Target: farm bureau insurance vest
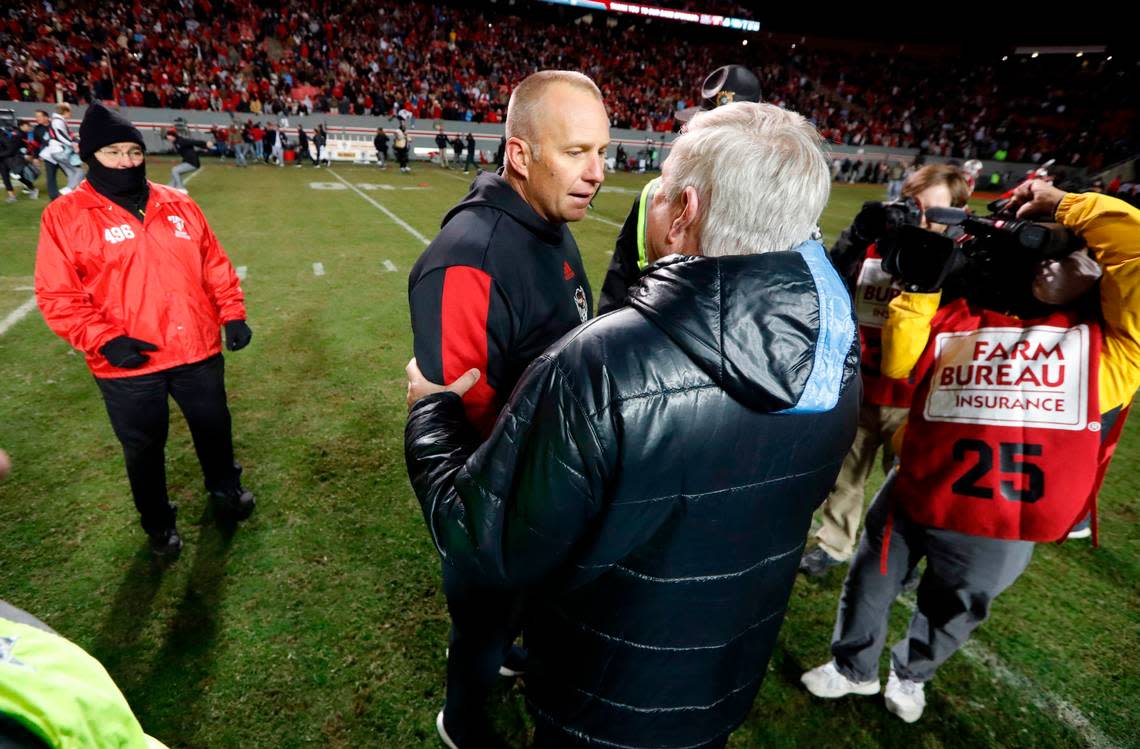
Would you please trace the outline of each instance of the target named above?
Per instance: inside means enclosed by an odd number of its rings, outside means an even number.
[[[1098,377],[1102,335],[1099,324],[1073,311],[1061,311],[1029,321],[970,306],[960,299],[939,311],[932,322],[931,336],[915,370],[919,383],[911,410],[897,479],[892,496],[910,518],[921,524],[999,540],[1058,541],[1085,514],[1095,495],[1101,446]]]
[[[864,389],[863,403],[880,406],[910,407],[915,391],[914,379],[890,379],[881,374],[882,344],[882,328],[886,321],[890,301],[901,292],[901,288],[888,273],[882,270],[882,260],[877,252],[876,245],[872,244],[868,248],[856,282],[854,304],[858,321],[861,354],[860,365]]]

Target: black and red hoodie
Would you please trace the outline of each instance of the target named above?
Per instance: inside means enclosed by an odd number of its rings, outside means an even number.
[[[414,265],[409,278],[409,303],[417,364],[428,381],[447,384],[474,367],[483,373],[478,383],[463,399],[468,417],[482,435],[487,433],[525,367],[556,340],[592,316],[593,298],[577,246],[567,226],[544,221],[499,174],[485,172],[476,177],[467,196],[445,215],[441,230]]]

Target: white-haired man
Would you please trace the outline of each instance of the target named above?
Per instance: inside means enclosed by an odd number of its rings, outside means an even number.
[[[580,327],[550,348],[527,369],[485,443],[466,421],[460,396],[481,376],[472,370],[444,389],[425,381],[413,362],[408,366],[410,414],[404,441],[410,476],[439,550],[449,563],[486,585],[527,592],[523,634],[530,656],[526,689],[539,747],[721,747],[746,716],[762,681],[782,621],[811,514],[828,493],[855,432],[859,399],[858,350],[849,295],[814,235],[829,193],[830,175],[815,129],[799,115],[765,104],[737,103],[698,115],[675,143],[647,212],[649,252],[658,261],[631,290],[629,306]]]

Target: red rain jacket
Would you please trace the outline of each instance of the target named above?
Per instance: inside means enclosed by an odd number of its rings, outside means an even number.
[[[221,324],[245,318],[244,296],[233,267],[198,206],[187,195],[151,182],[144,223],[84,182],[75,191],[50,203],[42,215],[35,273],[35,295],[48,326],[86,356],[88,366],[95,377],[108,378],[142,375],[200,361],[221,352]],[[145,365],[136,369],[114,368],[98,351],[104,344],[121,334],[152,343],[159,348]]]

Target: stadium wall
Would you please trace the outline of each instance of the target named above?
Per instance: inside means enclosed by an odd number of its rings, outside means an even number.
[[[274,121],[278,116],[264,114],[238,113],[233,117],[226,112],[123,107],[120,111],[142,130],[149,152],[160,153],[171,151],[162,134],[178,119],[184,120],[191,132],[207,133],[212,126],[227,127],[234,118],[241,123],[247,118],[262,123]],[[435,150],[434,137],[440,124],[448,136],[470,132],[474,135],[478,149],[492,161],[505,125],[437,120],[415,120],[408,129],[418,158],[427,159]],[[324,124],[332,140],[365,140],[370,153],[372,138],[379,126],[389,132],[398,126],[395,117],[385,117],[327,114],[315,114],[301,117],[288,116],[290,141],[295,141],[295,129],[299,123],[309,132],[319,124]],[[650,138],[659,147],[658,166],[667,153],[675,135],[640,130],[612,129],[609,156],[614,158],[618,144],[622,144],[632,159]],[[892,149],[874,146],[856,147],[828,143],[827,150],[830,157],[876,161],[890,159],[913,160],[917,149]],[[36,108],[52,112],[52,103],[0,101],[0,109],[12,109],[19,119],[32,119]],[[983,161],[983,174],[1012,171],[1015,176],[1024,175],[1035,164]],[[74,104],[70,122],[76,130],[87,107]],[[936,163],[948,160],[940,157],[928,157],[927,162]]]

